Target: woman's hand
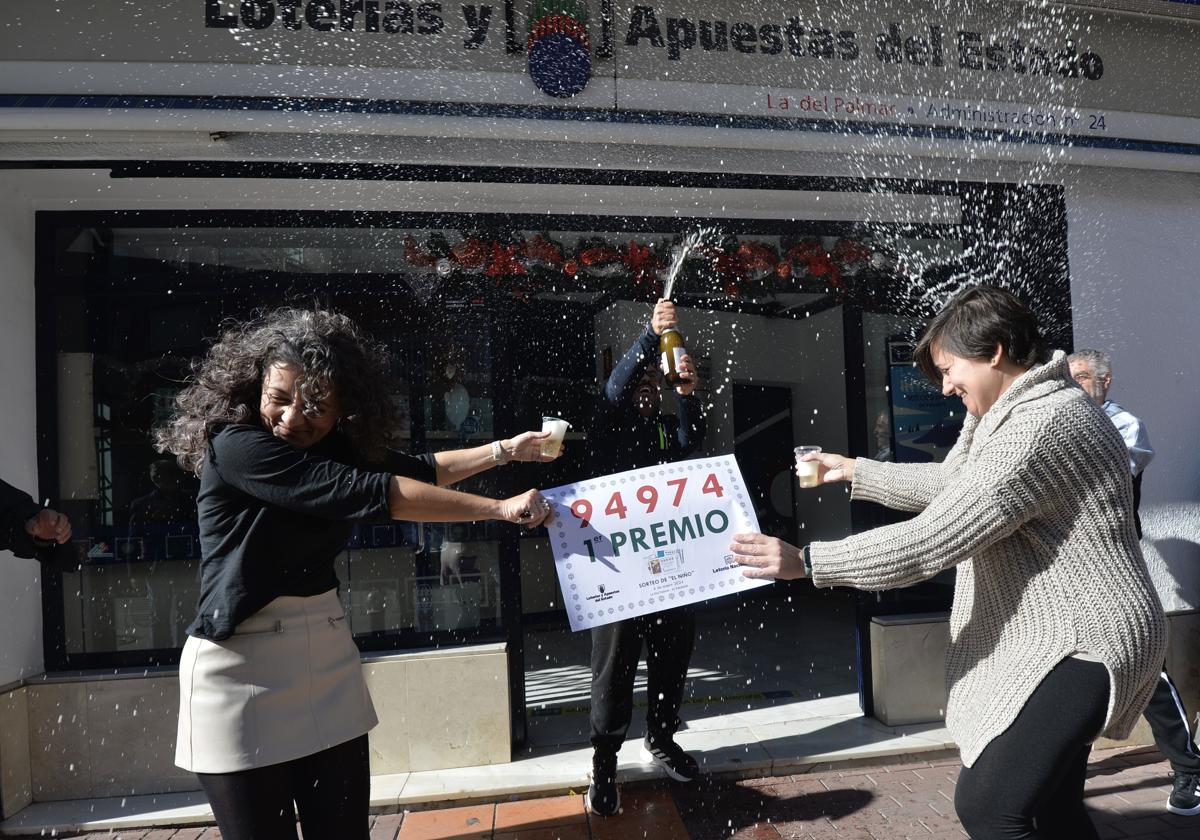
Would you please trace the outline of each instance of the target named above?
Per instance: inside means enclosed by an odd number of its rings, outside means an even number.
[[[552,508],[538,490],[532,489],[519,495],[500,501],[500,515],[496,518],[533,529],[545,522],[552,515]]]
[[[65,543],[71,536],[72,531],[70,522],[67,516],[45,507],[25,523],[25,531],[30,537],[47,542],[53,541],[59,544]]]
[[[802,550],[777,538],[759,534],[736,534],[731,546],[736,562],[744,567],[743,574],[746,578],[781,579],[788,580],[806,577]]]
[[[699,382],[697,373],[691,359],[690,355],[684,354],[680,359],[677,370],[682,380],[675,388],[676,392],[682,396],[689,396],[694,392]]]
[[[566,445],[560,447],[558,454],[553,456],[543,455],[541,448],[542,441],[550,437],[552,432],[546,431],[527,431],[511,439],[501,441],[502,448],[508,453],[510,461],[522,461],[529,462],[533,461],[546,462],[552,461],[561,455]]]
[[[651,322],[652,331],[660,337],[665,330],[677,327],[678,322],[675,307],[672,301],[665,299],[659,299],[654,309]]]
[[[856,459],[830,453],[811,453],[801,457],[802,461],[818,461],[818,480],[820,484],[844,481],[853,481],[855,472]]]

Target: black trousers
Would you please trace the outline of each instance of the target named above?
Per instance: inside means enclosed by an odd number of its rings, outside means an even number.
[[[644,641],[647,652],[648,686],[647,736],[653,741],[660,737],[671,739],[680,725],[679,714],[687,671],[694,645],[695,617],[693,608],[683,607],[592,628],[591,742],[598,753],[605,752],[615,755],[624,741],[631,721],[635,677]]]
[[[337,838],[341,840],[369,840],[369,792],[370,788],[368,735],[353,740],[290,762],[231,773],[197,775],[213,809],[223,840],[296,840],[296,809],[305,838]]]
[[[1176,772],[1191,774],[1200,774],[1200,750],[1193,738],[1186,712],[1177,690],[1168,673],[1165,664],[1144,715],[1150,726],[1157,748],[1169,761]]]
[[[1098,835],[1082,801],[1091,744],[1101,731],[1107,712],[1110,685],[1106,668],[1100,663],[1068,658],[1055,667],[1035,690],[1011,726],[987,746],[971,767],[962,769],[956,789],[955,807],[963,826],[973,840],[1097,840]]]

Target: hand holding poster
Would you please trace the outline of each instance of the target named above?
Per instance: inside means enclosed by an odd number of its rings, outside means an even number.
[[[771,582],[744,578],[729,549],[733,534],[760,530],[735,458],[731,456],[684,461],[629,471],[542,491],[555,513],[547,524],[557,572],[572,630],[580,630],[762,586]]]

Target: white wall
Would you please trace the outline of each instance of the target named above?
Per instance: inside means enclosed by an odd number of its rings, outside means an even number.
[[[0,361],[0,391],[4,405],[0,428],[0,478],[32,495],[37,496],[34,313],[34,218],[23,196],[7,181],[0,179],[0,300]],[[9,552],[0,552],[0,640],[0,685],[43,671],[41,594],[38,562],[16,558]]]
[[[1108,350],[1114,362],[1112,398],[1146,421],[1156,456],[1144,475],[1142,509],[1147,559],[1167,609],[1200,608],[1200,372],[1198,364],[1200,313],[1200,175],[1091,169],[1079,171],[1065,181],[1075,345]]]

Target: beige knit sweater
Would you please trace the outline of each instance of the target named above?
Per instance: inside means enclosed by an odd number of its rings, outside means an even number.
[[[952,566],[958,565],[947,665],[947,727],[959,746],[964,765],[970,767],[991,740],[1007,730],[1042,679],[1064,658],[1082,651],[1103,662],[1109,672],[1111,691],[1103,735],[1126,738],[1148,701],[1165,652],[1166,624],[1158,597],[1153,589],[1134,529],[1131,480],[1125,444],[1108,416],[1069,380],[1066,359],[1059,351],[1052,361],[1020,376],[981,419],[968,416],[958,442],[943,464],[891,464],[858,458],[851,496],[920,514],[915,518],[836,541],[813,543],[810,550],[814,584],[878,590],[914,584]]]

